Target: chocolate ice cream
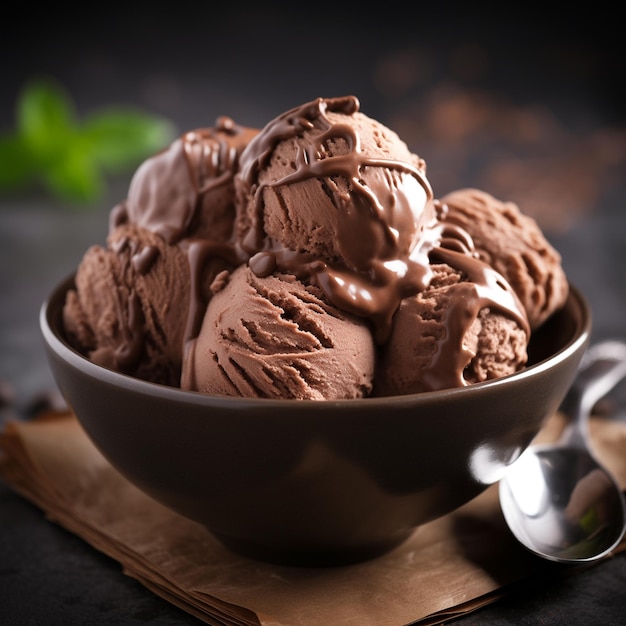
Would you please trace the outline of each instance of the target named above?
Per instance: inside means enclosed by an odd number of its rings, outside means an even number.
[[[292,275],[277,274],[259,278],[245,264],[233,272],[226,285],[210,301],[198,339],[188,353],[183,371],[182,387],[215,395],[323,400],[368,397],[372,389],[375,360],[373,340],[368,326],[362,319],[343,312],[327,302],[319,288],[304,285]]]
[[[162,151],[147,160],[138,168],[131,181],[127,199],[111,210],[109,234],[106,247],[94,246],[85,254],[76,274],[76,289],[69,293],[64,312],[66,330],[72,345],[98,363],[149,381],[179,386],[185,340],[199,324],[209,295],[212,280],[223,269],[236,266],[240,261],[224,254],[207,257],[205,248],[222,247],[231,239],[236,211],[233,179],[238,166],[239,155],[247,143],[258,131],[235,124],[230,118],[222,117],[215,126],[188,131]]]
[[[564,304],[568,294],[568,282],[561,264],[561,256],[546,239],[535,220],[521,212],[516,203],[499,201],[489,193],[475,189],[461,189],[442,196],[441,201],[446,207],[445,222],[461,226],[472,237],[477,256],[503,275],[513,288],[524,306],[532,329],[537,328],[556,310]]]
[[[183,335],[190,303],[189,280],[189,266],[184,252],[178,247],[169,245],[158,235],[146,229],[133,225],[123,225],[114,230],[108,238],[106,247],[92,246],[85,254],[78,268],[75,279],[76,289],[69,292],[64,309],[64,324],[69,341],[96,363],[143,379],[170,385],[179,386],[182,358]]]
[[[185,133],[164,150],[148,159],[138,168],[131,181],[127,198],[112,214],[113,226],[125,220],[158,233],[170,244],[192,237],[216,240],[226,240],[230,238],[235,217],[234,189],[233,178],[237,170],[240,153],[258,130],[234,124],[230,118],[221,117],[214,127],[201,128]]]
[[[242,153],[240,170],[235,179],[239,202],[238,235],[244,248],[251,256],[250,265],[259,275],[279,271],[295,272],[317,282],[331,301],[341,308],[371,319],[382,338],[387,332],[391,316],[405,293],[427,285],[429,271],[426,256],[418,257],[422,241],[435,219],[430,185],[426,177],[424,161],[410,151],[396,133],[360,112],[358,99],[349,97],[329,99],[320,98],[284,113],[267,124]]]
[[[190,131],[140,167],[131,182],[127,200],[112,211],[109,249],[95,248],[86,253],[64,311],[69,341],[99,363],[145,378],[211,394],[324,400],[413,393],[467,385],[507,375],[525,367],[529,335],[564,303],[569,287],[558,255],[535,224],[516,207],[475,189],[458,190],[436,200],[426,175],[426,164],[393,131],[362,113],[356,97],[320,98],[284,112],[259,130],[240,127],[225,117],[213,128]]]
[[[403,300],[395,314],[392,331],[388,342],[382,347],[377,367],[375,394],[383,396],[422,392],[457,387],[493,379],[516,372],[526,364],[528,334],[524,317],[510,314],[507,306],[497,307],[490,295],[486,300],[481,295],[482,285],[471,280],[470,276],[445,264],[434,264],[433,268],[434,276],[428,288]],[[514,302],[510,293],[504,290],[502,294],[505,301]],[[493,280],[499,280],[494,271]]]

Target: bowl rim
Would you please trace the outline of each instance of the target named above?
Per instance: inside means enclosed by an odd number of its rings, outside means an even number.
[[[422,404],[437,399],[482,393],[487,389],[495,389],[510,382],[537,376],[554,365],[565,360],[589,341],[592,325],[592,313],[588,300],[576,286],[569,282],[569,297],[576,300],[581,316],[578,330],[562,348],[550,356],[519,371],[499,378],[466,386],[412,394],[351,399],[327,400],[248,398],[210,395],[202,392],[182,389],[140,379],[94,363],[72,347],[54,330],[59,326],[51,321],[53,312],[60,316],[58,301],[74,283],[74,271],[57,283],[41,304],[39,317],[40,329],[48,349],[65,362],[80,369],[86,375],[113,386],[171,401],[179,400],[195,405],[246,409],[262,405],[267,408],[304,407],[353,409],[367,403],[368,408]]]

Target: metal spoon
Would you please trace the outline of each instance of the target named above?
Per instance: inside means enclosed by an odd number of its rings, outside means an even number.
[[[584,356],[578,375],[562,406],[562,410],[573,419],[556,444],[530,446],[509,468],[499,484],[500,505],[506,521],[514,536],[530,551],[548,560],[565,563],[575,563],[593,561],[606,555],[622,540],[626,527],[626,507],[623,494],[611,474],[597,462],[590,451],[588,441],[588,418],[596,402],[612,390],[626,375],[626,343],[618,341],[605,341],[590,348]]]

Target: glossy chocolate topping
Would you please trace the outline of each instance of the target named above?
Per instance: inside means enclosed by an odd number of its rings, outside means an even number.
[[[159,234],[167,243],[174,244],[193,233],[194,228],[202,217],[203,202],[211,192],[223,189],[225,198],[220,197],[219,202],[232,204],[234,197],[232,182],[238,163],[239,154],[248,141],[257,131],[236,124],[229,117],[220,117],[214,127],[197,129],[184,134],[173,142],[169,147],[142,164],[132,178],[126,202],[115,210],[112,220],[112,227],[124,221],[128,221]]]
[[[240,177],[254,199],[255,207],[250,226],[240,245],[251,255],[251,269],[261,276],[275,270],[286,271],[314,280],[339,308],[372,319],[380,342],[386,337],[393,314],[402,298],[423,288],[428,284],[430,273],[427,260],[413,261],[409,255],[435,216],[431,206],[433,194],[425,174],[424,161],[409,162],[372,156],[363,150],[361,138],[350,117],[359,112],[359,102],[354,96],[332,99],[318,99],[286,112],[268,124],[250,143],[241,158]],[[326,180],[325,188],[337,210],[336,246],[341,258],[339,262],[285,250],[281,242],[268,238],[263,230],[264,212],[263,192],[267,188],[294,185],[312,178]],[[284,141],[293,141],[299,145],[294,171],[273,180],[260,180],[277,146]],[[348,191],[335,183],[338,176],[348,181]],[[348,151],[336,153],[329,146],[346,145]]]

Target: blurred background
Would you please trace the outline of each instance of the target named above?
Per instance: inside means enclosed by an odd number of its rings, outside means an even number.
[[[599,4],[583,13],[568,8],[553,13],[528,4],[482,11],[475,3],[412,4],[388,1],[369,8],[351,3],[177,3],[84,5],[74,8],[8,6],[0,46],[3,65],[0,105],[0,134],[16,133],[17,103],[27,83],[43,78],[54,79],[71,101],[77,124],[105,106],[124,105],[170,123],[171,136],[193,128],[212,125],[219,115],[228,115],[243,125],[261,126],[282,111],[319,96],[358,95],[363,112],[393,128],[426,162],[436,196],[466,185],[481,188],[504,200],[512,200],[537,220],[560,251],[571,278],[593,298],[597,335],[626,335],[623,312],[626,302],[621,269],[614,260],[624,248],[624,201],[626,197],[626,115],[620,96],[625,70],[616,19]],[[87,246],[104,240],[109,208],[124,198],[136,161],[106,175],[104,186],[87,201],[78,202],[38,184],[0,187],[0,380],[10,383],[21,402],[51,383],[38,335],[37,308],[53,284],[75,267]]]

